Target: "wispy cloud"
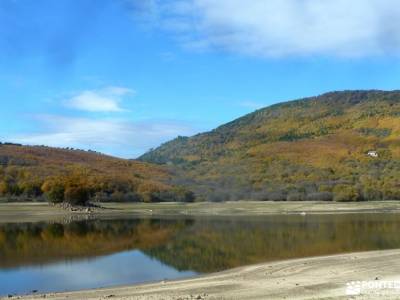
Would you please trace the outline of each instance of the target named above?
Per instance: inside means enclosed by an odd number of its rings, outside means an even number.
[[[396,55],[400,54],[400,7],[397,0],[338,0],[334,1],[316,0],[254,0],[250,1],[234,0],[172,0],[168,1],[154,0],[130,0],[131,3],[141,3],[141,16],[151,16],[151,20],[166,29],[174,32],[182,45],[194,49],[220,49],[231,52],[265,57],[302,56],[318,55],[340,57],[360,57],[391,54]]]
[[[115,119],[98,119],[88,118],[66,117],[58,115],[40,115],[35,118],[43,130],[38,132],[7,137],[7,140],[20,143],[34,145],[45,145],[57,147],[71,147],[83,149],[91,149],[100,151],[106,153],[128,158],[133,158],[158,145],[180,135],[191,135],[195,133],[195,129],[188,124],[182,122],[166,120],[152,120],[137,122]]]
[[[29,120],[32,130],[24,133],[4,136],[4,140],[31,145],[44,145],[56,147],[71,147],[81,149],[90,149],[126,158],[135,158],[148,150],[180,135],[192,135],[198,131],[192,125],[178,120],[150,119],[140,121],[134,119],[128,114],[118,114],[129,111],[122,106],[123,102],[136,93],[133,89],[120,86],[106,86],[99,89],[90,89],[84,90],[63,101],[61,105],[72,109],[68,115],[57,113],[31,115]],[[82,117],[79,111],[90,112]]]
[[[123,87],[114,86],[110,86],[99,90],[89,90],[83,91],[69,99],[64,102],[65,106],[75,109],[84,111],[93,112],[121,112],[127,110],[120,106],[123,99],[126,96],[134,94],[134,90]]]

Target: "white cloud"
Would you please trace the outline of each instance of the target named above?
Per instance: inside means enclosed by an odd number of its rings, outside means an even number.
[[[134,91],[130,89],[123,87],[114,86],[110,86],[99,90],[89,90],[83,91],[69,99],[65,101],[65,105],[70,108],[91,112],[118,112],[127,111],[120,106],[120,105],[124,97],[134,93]]]
[[[134,158],[159,145],[180,135],[192,135],[197,132],[194,127],[184,122],[158,119],[141,121],[133,121],[126,115],[111,118],[110,115],[98,114],[90,114],[84,117],[79,117],[79,114],[68,116],[57,114],[41,114],[31,116],[30,121],[32,130],[24,133],[4,136],[5,140],[13,142],[31,145],[44,145],[56,147],[69,147],[86,150],[90,149],[117,156],[128,158]],[[83,91],[64,101],[63,105],[76,110],[92,112],[117,112],[128,111],[120,105],[126,97],[136,94],[133,90],[125,87],[117,86],[107,86],[100,89]]]
[[[267,57],[298,56],[318,55],[340,57],[360,57],[382,55],[398,55],[400,51],[400,6],[397,0],[252,0],[248,1],[238,0],[171,0],[167,2],[159,0],[147,0],[151,5],[152,21],[169,30],[174,31],[181,43],[187,47],[197,49],[220,49],[237,53]]]
[[[87,118],[67,117],[56,115],[39,115],[37,120],[44,130],[38,133],[34,133],[11,137],[7,137],[7,140],[24,144],[35,145],[45,145],[57,147],[72,147],[82,149],[90,149],[127,158],[133,158],[162,143],[181,135],[191,135],[195,133],[195,129],[187,124],[175,121],[161,120],[153,120],[138,122],[114,119],[97,119]]]

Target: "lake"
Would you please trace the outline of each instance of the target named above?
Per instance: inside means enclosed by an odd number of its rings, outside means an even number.
[[[65,291],[132,284],[189,277],[245,265],[282,259],[371,250],[400,248],[400,214],[328,214],[326,215],[281,215],[257,217],[175,218],[139,218],[108,220],[94,220],[59,223],[40,223],[0,224],[0,295],[31,293],[33,291],[44,292]]]

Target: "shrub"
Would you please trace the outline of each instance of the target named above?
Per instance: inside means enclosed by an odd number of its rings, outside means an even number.
[[[182,202],[194,202],[195,200],[195,196],[193,192],[182,187],[175,187],[171,189],[170,192],[172,195],[172,197],[173,201]]]
[[[316,193],[311,193],[307,195],[306,199],[309,201],[332,201],[333,199],[333,194],[330,192],[314,192]]]
[[[24,183],[20,185],[20,187],[23,192],[23,194],[27,196],[27,197],[34,198],[38,197],[42,195],[41,184],[37,182],[24,182]]]
[[[73,205],[83,205],[87,203],[85,202],[88,202],[90,197],[90,193],[88,189],[82,186],[72,186],[65,188],[64,195],[64,201],[65,201]]]
[[[289,193],[286,198],[287,201],[304,201],[305,199],[305,195],[301,193],[295,192],[291,193]]]
[[[338,185],[333,188],[334,195],[334,201],[344,202],[359,201],[360,199],[360,194],[358,190],[354,187],[349,185]]]
[[[215,191],[209,195],[207,200],[213,202],[222,202],[229,201],[230,199],[230,194],[226,192],[222,191]]]
[[[277,191],[279,192],[275,192],[269,193],[269,195],[267,197],[268,200],[273,201],[286,201],[287,199],[287,197],[285,193],[281,191]]]
[[[125,194],[122,199],[124,199],[121,201],[128,202],[140,202],[142,201],[142,197],[137,193],[133,192],[128,192],[130,193]]]
[[[372,187],[364,187],[362,191],[362,195],[363,199],[368,201],[372,200],[380,200],[383,198],[382,193],[382,192]]]
[[[43,184],[41,188],[49,202],[56,203],[67,202],[73,205],[80,205],[84,204],[89,200],[90,196],[90,189],[83,183],[82,183],[74,177],[55,177],[47,179]]]
[[[1,181],[0,184],[0,196],[4,196],[8,194],[9,192],[9,186],[7,182],[3,181]]]
[[[65,190],[63,185],[59,183],[54,183],[50,185],[50,184],[45,183],[42,189],[45,193],[45,195],[48,200],[49,201],[53,203],[60,203],[64,201],[64,194]]]

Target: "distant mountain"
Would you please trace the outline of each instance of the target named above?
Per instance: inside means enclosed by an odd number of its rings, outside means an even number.
[[[353,91],[333,92],[314,97],[278,104],[259,110],[219,127],[214,130],[191,137],[179,137],[140,157],[141,161],[169,165],[177,175],[175,182],[195,189],[198,194],[207,199],[216,201],[232,199],[291,200],[336,200],[340,201],[386,199],[400,199],[400,91],[372,91]]]
[[[84,193],[94,200],[109,201],[182,201],[191,200],[190,192],[166,183],[171,175],[166,168],[142,162],[116,158],[91,151],[53,148],[42,146],[25,146],[9,143],[0,143],[0,198],[7,200],[25,200],[55,198],[55,202],[61,201],[65,197],[69,196],[78,198]]]

